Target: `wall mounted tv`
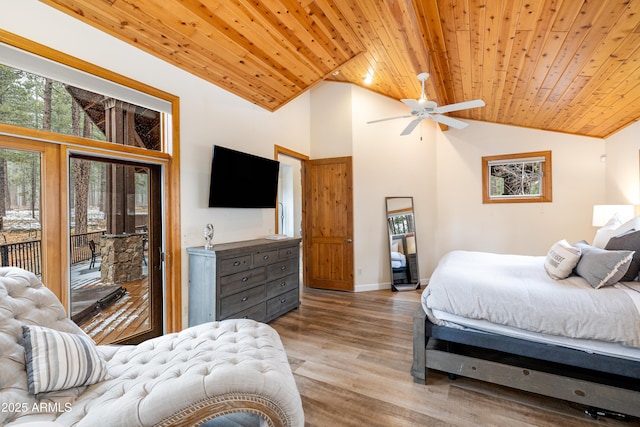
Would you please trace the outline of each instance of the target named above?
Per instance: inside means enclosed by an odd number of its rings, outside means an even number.
[[[278,188],[279,162],[269,159],[226,148],[215,144],[213,150],[210,184],[209,207],[258,208],[275,208]]]

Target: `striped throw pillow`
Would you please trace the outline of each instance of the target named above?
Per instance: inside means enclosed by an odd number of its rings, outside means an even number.
[[[105,380],[108,375],[105,362],[98,352],[95,344],[89,337],[71,333],[66,333],[44,327],[31,325],[23,325],[23,334],[28,385],[30,393],[35,394],[51,391],[68,389],[74,387],[93,384]]]

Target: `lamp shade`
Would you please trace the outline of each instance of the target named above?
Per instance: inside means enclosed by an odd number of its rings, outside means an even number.
[[[634,217],[635,209],[634,205],[594,205],[593,210],[592,225],[598,227],[605,225],[616,213],[618,217],[623,224]]]

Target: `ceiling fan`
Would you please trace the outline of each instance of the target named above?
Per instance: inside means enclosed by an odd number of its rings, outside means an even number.
[[[430,75],[424,72],[417,75],[418,80],[420,80],[422,85],[422,92],[421,96],[418,100],[410,99],[402,99],[401,101],[411,109],[411,114],[375,120],[367,122],[368,124],[403,118],[415,117],[402,132],[401,135],[407,135],[411,133],[422,120],[428,117],[432,120],[457,129],[465,128],[468,124],[462,121],[443,115],[444,113],[485,106],[485,102],[480,99],[451,104],[443,106],[437,106],[436,102],[427,100],[425,94],[425,82]]]

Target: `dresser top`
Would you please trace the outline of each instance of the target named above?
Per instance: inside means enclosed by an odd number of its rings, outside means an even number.
[[[223,252],[226,256],[234,253],[245,252],[248,250],[254,251],[263,249],[273,249],[281,247],[285,247],[300,243],[301,238],[290,238],[275,240],[263,238],[259,239],[216,244],[215,243],[211,249],[205,249],[204,246],[194,247],[187,248],[187,252],[190,253],[205,255],[222,255]]]

